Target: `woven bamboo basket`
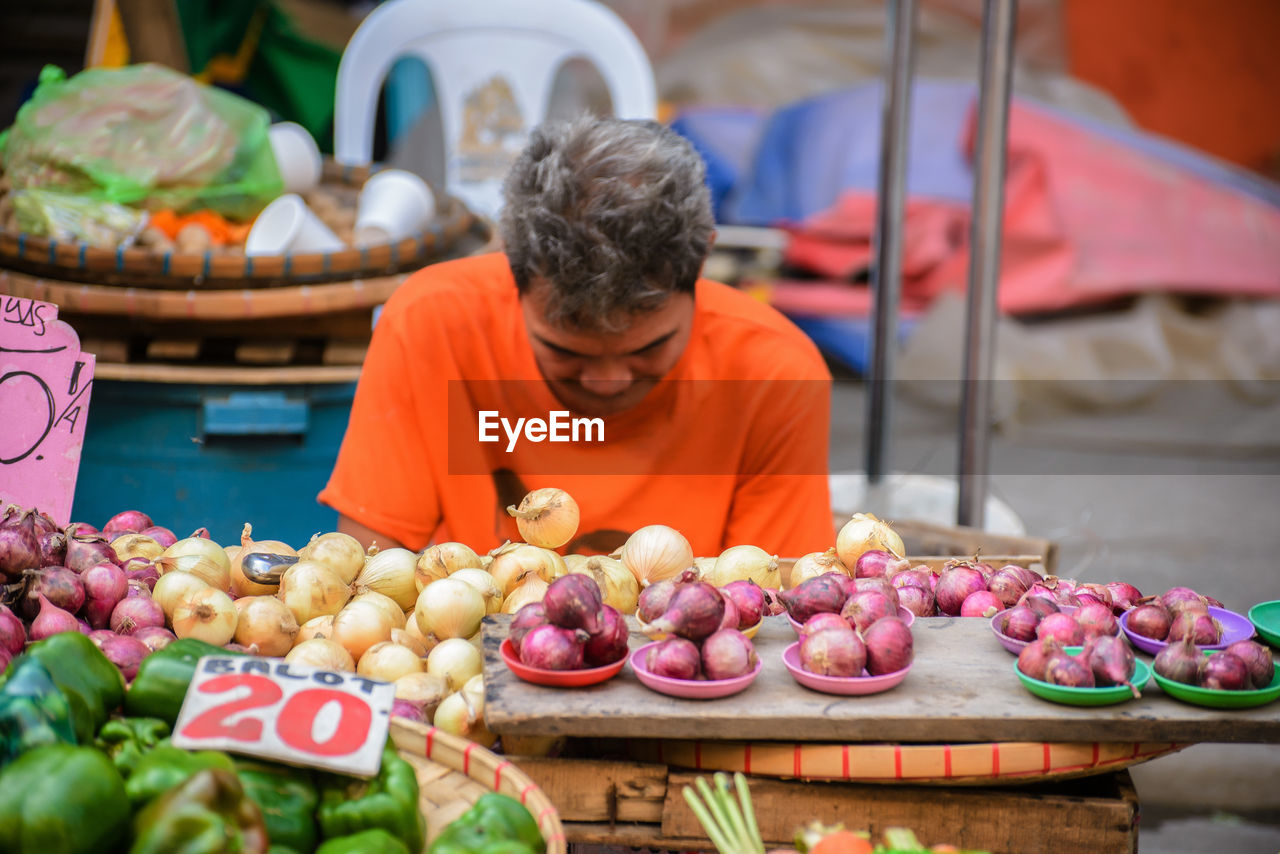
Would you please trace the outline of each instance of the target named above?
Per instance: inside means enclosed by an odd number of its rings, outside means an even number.
[[[420,792],[419,803],[427,824],[427,841],[431,841],[452,821],[461,815],[483,794],[493,791],[508,795],[520,801],[536,819],[545,841],[547,854],[567,854],[567,844],[557,810],[545,793],[513,763],[474,743],[457,737],[438,729],[396,718],[391,721],[391,736],[401,756],[411,763],[417,771]]]

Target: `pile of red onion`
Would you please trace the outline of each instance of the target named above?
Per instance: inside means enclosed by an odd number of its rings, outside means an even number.
[[[659,641],[647,652],[645,666],[656,675],[676,679],[724,680],[743,676],[755,670],[758,660],[753,643],[744,633],[758,624],[777,607],[774,593],[750,580],[733,581],[720,588],[696,579],[696,574],[690,570],[670,579],[652,584],[642,591],[638,601],[637,618],[644,633]]]
[[[1149,639],[1174,643],[1189,637],[1194,645],[1214,645],[1220,642],[1222,637],[1222,626],[1209,612],[1209,606],[1221,607],[1221,603],[1186,587],[1174,587],[1162,595],[1139,600],[1126,619],[1129,630]]]
[[[525,605],[516,612],[510,624],[508,638],[521,662],[527,666],[545,670],[574,670],[604,666],[618,661],[627,655],[629,632],[624,617],[612,607],[604,604],[599,586],[591,576],[573,573],[558,578],[548,586],[542,601]]]
[[[1267,688],[1276,677],[1273,656],[1269,648],[1251,640],[1242,640],[1206,657],[1196,646],[1191,635],[1185,635],[1180,639],[1170,643],[1156,657],[1153,665],[1156,672],[1165,678],[1178,682],[1216,690],[1249,690]]]

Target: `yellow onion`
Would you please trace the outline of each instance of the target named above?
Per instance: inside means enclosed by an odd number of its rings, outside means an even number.
[[[486,610],[485,602],[480,592],[465,582],[450,577],[433,582],[425,587],[418,595],[414,613],[417,626],[423,635],[434,635],[441,639],[469,637],[478,631]]]
[[[824,552],[814,552],[803,556],[796,560],[789,574],[788,587],[792,588],[809,579],[834,571],[852,577],[852,573],[841,561],[833,547]]]
[[[417,635],[412,634],[406,629],[392,629],[390,641],[413,650],[420,658],[425,658],[429,651]]]
[[[457,570],[450,577],[454,579],[463,581],[476,589],[481,594],[485,601],[487,614],[498,613],[501,609],[504,596],[492,576],[483,570],[471,568]]]
[[[621,561],[635,576],[643,588],[655,582],[669,579],[694,566],[694,556],[688,541],[679,531],[664,525],[650,525],[641,528],[633,533],[624,544],[621,554]]]
[[[704,580],[710,575],[715,565],[717,557],[699,557],[694,560],[693,566],[699,579]]]
[[[339,644],[327,639],[315,638],[294,646],[284,658],[285,662],[327,670],[353,672],[356,664],[349,653]]]
[[[356,592],[374,591],[388,596],[404,610],[413,608],[419,592],[415,582],[416,555],[407,549],[395,547],[383,550],[368,556],[354,583]]]
[[[292,613],[283,602],[273,596],[251,596],[235,600],[238,617],[234,638],[235,642],[246,647],[256,645],[261,655],[271,657],[284,656],[293,646],[300,629]]]
[[[459,570],[469,568],[481,568],[482,564],[481,560],[474,550],[462,543],[446,542],[430,546],[418,556],[415,568],[415,583],[418,591],[432,581],[444,578]]]
[[[777,589],[780,585],[780,574],[776,557],[753,545],[738,545],[726,549],[717,559],[709,574],[703,577],[704,581],[718,587],[740,580],[751,580],[761,587]]]
[[[406,614],[394,600],[383,594],[370,590],[358,594],[351,599],[349,605],[358,602],[367,602],[382,608],[390,620],[393,629],[403,629],[406,624]]]
[[[579,570],[570,569],[570,573],[587,575],[595,581],[601,593],[604,604],[608,604],[623,615],[632,614],[636,611],[640,587],[634,575],[618,560],[604,556],[591,556]]]
[[[327,614],[312,618],[300,627],[294,641],[294,646],[314,638],[327,639],[331,638],[334,615]]]
[[[194,638],[216,646],[222,646],[230,642],[235,635],[238,619],[237,611],[232,600],[226,593],[206,586],[178,603],[173,612],[172,623],[174,633],[179,639]]]
[[[467,639],[453,638],[441,642],[426,658],[426,673],[441,677],[450,691],[457,691],[472,677],[483,672],[483,659],[481,654]]]
[[[424,634],[419,627],[414,613],[410,613],[403,631],[419,643],[420,643],[425,651],[423,655],[428,654],[435,646],[439,644],[440,639],[434,635]]]
[[[905,548],[902,539],[890,526],[873,515],[859,513],[853,515],[849,521],[844,524],[837,536],[835,550],[840,559],[847,568],[854,569],[858,559],[864,552],[875,549],[886,551],[898,557],[905,557]]]
[[[388,641],[376,644],[368,649],[359,659],[356,672],[363,676],[381,681],[392,682],[403,676],[423,671],[423,661],[412,649]]]
[[[213,589],[200,577],[194,574],[185,572],[171,572],[158,578],[151,596],[159,605],[170,623],[177,606],[202,590]]]
[[[440,703],[450,692],[443,678],[421,671],[405,674],[394,681],[396,699],[402,699],[422,708],[427,719],[431,719]]]
[[[302,559],[313,560],[326,565],[348,584],[353,582],[364,566],[366,558],[365,550],[358,540],[347,534],[338,531],[315,535],[298,553]]]
[[[473,701],[459,691],[449,695],[439,704],[433,719],[433,725],[442,730],[477,743],[486,748],[492,746],[497,737],[485,727],[483,717],[483,708],[477,709]]]
[[[160,556],[165,550],[163,546],[152,538],[139,533],[127,533],[119,536],[110,543],[118,559],[122,563],[132,558],[141,557],[151,561]]]
[[[504,597],[509,596],[526,573],[534,571],[544,582],[549,583],[568,572],[564,560],[558,553],[539,547],[527,544],[512,544],[511,548],[502,551],[494,556],[494,560],[487,570],[502,591]]]
[[[326,566],[317,562],[300,560],[285,571],[281,578],[278,596],[290,609],[301,626],[314,617],[326,614],[338,614],[350,597],[350,589],[339,576]]]
[[[534,572],[529,572],[504,601],[502,605],[502,613],[513,614],[526,604],[542,601],[549,586],[547,582]]]
[[[263,595],[276,595],[279,586],[251,581],[243,572],[242,561],[245,556],[251,554],[271,554],[289,556],[294,556],[298,553],[288,544],[275,540],[253,541],[252,536],[252,525],[246,522],[242,530],[241,543],[238,552],[230,557],[229,569],[231,588],[240,596]]]
[[[586,563],[590,556],[581,554],[572,554],[563,556],[564,561],[568,572],[574,572],[580,570]]]
[[[392,628],[390,619],[381,607],[371,602],[366,601],[358,603],[353,602],[346,605],[334,618],[331,639],[343,646],[351,655],[354,660],[359,661],[366,651],[376,644],[390,640]]]
[[[540,488],[528,493],[517,506],[507,506],[507,513],[515,518],[521,535],[527,543],[547,549],[556,549],[568,543],[577,532],[580,516],[578,504],[567,492],[556,488]]]

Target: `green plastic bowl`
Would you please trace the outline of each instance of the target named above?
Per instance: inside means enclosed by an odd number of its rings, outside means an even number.
[[[1061,686],[1032,678],[1022,673],[1015,662],[1014,671],[1026,689],[1035,696],[1057,703],[1076,706],[1100,706],[1117,704],[1134,698],[1132,691],[1126,686],[1098,687],[1073,687]],[[1141,659],[1135,659],[1135,670],[1132,683],[1140,692],[1144,689],[1152,674],[1150,666]],[[1067,654],[1075,655],[1081,651],[1083,647],[1065,647]]]
[[[1170,680],[1157,673],[1153,674],[1159,687],[1168,695],[1182,701],[1199,706],[1222,709],[1252,708],[1270,703],[1280,698],[1280,664],[1276,664],[1273,679],[1270,685],[1262,689],[1236,691],[1204,688]],[[1205,651],[1206,656],[1216,653]]]
[[[1259,603],[1248,610],[1248,616],[1260,636],[1272,647],[1280,648],[1280,599]]]

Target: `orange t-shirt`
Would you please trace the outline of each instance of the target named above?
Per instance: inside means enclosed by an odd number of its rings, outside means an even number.
[[[543,417],[563,408],[540,375],[524,324],[515,283],[504,255],[492,254],[433,265],[409,277],[387,303],[372,338],[335,469],[319,500],[358,522],[418,550],[432,542],[459,541],[482,553],[508,540],[522,539],[505,508],[536,487],[557,486],[575,497],[582,514],[577,536],[561,552],[608,553],[644,524],[668,524],[683,533],[699,556],[713,556],[731,545],[754,544],[781,556],[797,556],[833,545],[827,473],[831,379],[825,363],[810,340],[775,310],[728,286],[703,279],[696,284],[694,323],[689,343],[672,371],[632,410],[604,419],[599,432],[585,422],[576,442],[540,440],[529,430],[509,441],[517,417]],[[487,413],[489,442],[480,441],[481,413]],[[572,436],[564,423],[559,435]]]

